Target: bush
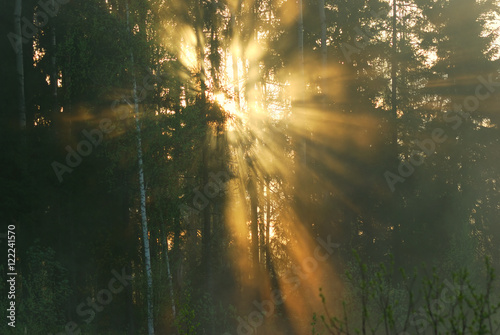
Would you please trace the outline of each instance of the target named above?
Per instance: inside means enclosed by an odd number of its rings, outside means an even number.
[[[416,272],[410,277],[401,269],[401,280],[393,284],[394,273],[391,261],[389,268],[383,264],[370,268],[356,256],[358,264],[357,268],[353,267],[346,274],[347,285],[342,306],[343,316],[331,316],[326,305],[326,299],[320,288],[325,315],[313,315],[312,334],[397,334],[401,335],[418,334],[496,334],[500,329],[500,319],[499,315],[500,301],[496,291],[496,276],[488,258],[485,258],[485,275],[482,280],[472,280],[469,271],[465,268],[452,274],[453,282],[440,278],[436,269],[419,280]]]
[[[70,288],[68,280],[66,278],[66,271],[62,266],[55,258],[55,253],[53,249],[42,247],[37,243],[28,250],[25,262],[27,266],[26,270],[20,276],[20,291],[22,295],[19,299],[20,303],[18,312],[19,318],[19,328],[26,329],[29,334],[46,334],[54,329],[55,324],[63,326],[66,322],[64,318],[64,305],[70,293]]]

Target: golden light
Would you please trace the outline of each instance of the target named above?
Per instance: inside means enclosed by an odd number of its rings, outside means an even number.
[[[335,64],[323,69],[313,59],[306,61],[304,76],[300,75],[299,63],[295,61],[282,69],[267,69],[264,61],[268,55],[270,34],[261,29],[244,41],[236,33],[227,44],[219,47],[220,63],[217,73],[212,71],[209,55],[214,51],[203,45],[204,53],[200,57],[200,41],[191,25],[169,27],[177,38],[175,42],[181,62],[190,72],[190,78],[186,78],[185,94],[198,85],[194,82],[203,76],[207,99],[221,107],[227,115],[225,139],[230,156],[228,164],[233,176],[225,194],[224,222],[231,240],[229,252],[235,274],[239,281],[240,291],[236,292],[242,308],[248,308],[256,297],[268,297],[275,284],[284,296],[284,309],[294,324],[294,329],[300,333],[309,325],[314,311],[321,311],[321,301],[317,293],[320,287],[329,292],[339,291],[341,286],[333,258],[317,259],[320,244],[309,227],[320,224],[304,216],[296,206],[296,201],[309,202],[313,187],[335,195],[346,208],[356,211],[358,206],[329,178],[324,178],[325,172],[356,186],[363,182],[355,170],[343,162],[347,158],[362,164],[370,160],[379,130],[373,117],[366,113],[349,114],[322,103],[316,95],[323,94],[339,103],[347,100],[345,88],[351,79],[343,66]],[[294,1],[284,1],[276,13],[267,17],[268,23],[282,21],[285,27],[294,25],[298,14]],[[251,231],[257,220],[258,254],[257,269],[252,255],[255,247]],[[306,161],[305,158],[318,162],[326,172]],[[270,253],[271,264],[267,263],[264,248]],[[215,142],[217,134],[206,140],[209,145]],[[250,185],[256,185],[257,190],[252,192]],[[198,75],[202,64],[204,75]],[[229,23],[230,13],[224,13]],[[322,85],[318,84],[318,77],[324,81]]]
[[[198,64],[198,58],[196,52],[196,36],[194,31],[188,27],[184,27],[176,34],[180,37],[178,42],[179,44],[180,61],[185,67],[193,71],[197,70]]]

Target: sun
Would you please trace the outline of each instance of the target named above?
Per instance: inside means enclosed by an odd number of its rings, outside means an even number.
[[[233,98],[222,92],[219,92],[214,94],[209,94],[209,99],[218,105],[222,108],[224,112],[226,112],[228,117],[226,122],[227,130],[230,131],[235,131],[235,120],[238,118],[242,118],[243,114],[239,108],[238,108],[237,104]]]
[[[214,101],[222,107],[229,115],[234,116],[239,114],[238,107],[237,109],[236,103],[233,98],[227,97],[224,93],[220,92],[213,95],[213,97]]]

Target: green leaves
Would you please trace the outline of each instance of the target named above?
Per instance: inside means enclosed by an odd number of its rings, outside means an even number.
[[[64,309],[65,303],[71,292],[67,275],[66,270],[56,259],[54,249],[41,246],[39,241],[35,241],[35,244],[28,250],[25,261],[28,269],[22,277],[19,295],[20,306],[19,313],[20,323],[27,326],[31,334],[46,334],[55,330],[55,326],[60,325],[62,328],[66,323]]]
[[[329,314],[327,307],[327,301],[320,288],[320,294],[326,315],[319,316],[329,334],[341,334],[368,333],[368,328],[373,333],[395,334],[422,333],[432,332],[441,334],[453,333],[494,334],[499,324],[497,320],[500,307],[500,301],[494,271],[488,257],[484,261],[484,274],[473,280],[466,268],[452,273],[452,282],[440,276],[437,268],[433,268],[430,274],[420,277],[418,286],[414,285],[417,279],[416,271],[412,278],[405,276],[405,271],[401,270],[402,278],[394,281],[394,270],[382,263],[377,266],[364,265],[356,255],[359,271],[354,268],[349,272],[343,300],[344,316],[343,321]],[[313,314],[313,334],[317,334],[318,316]],[[355,329],[351,333],[348,328]]]

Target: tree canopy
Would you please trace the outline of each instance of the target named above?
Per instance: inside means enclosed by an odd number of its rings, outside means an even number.
[[[434,278],[460,278],[470,294],[461,306],[477,317],[477,333],[490,335],[495,308],[485,317],[481,306],[487,304],[474,293],[483,274],[492,280],[500,264],[499,183],[500,143],[500,81],[499,48],[500,4],[495,0],[252,0],[197,0],[175,1],[145,0],[14,0],[0,4],[1,50],[0,214],[2,218],[1,245],[15,254],[1,267],[1,300],[4,311],[15,303],[14,318],[0,324],[1,334],[303,334],[322,330],[331,334],[368,332],[369,314],[387,322],[372,333],[418,332],[429,330],[401,309],[390,310],[390,301],[405,301],[417,312],[448,284]],[[401,292],[412,276],[397,277],[388,266],[430,279],[417,287],[415,302]],[[428,324],[439,329],[436,315],[427,305]],[[458,334],[458,317],[452,312],[445,318]],[[321,324],[316,314],[331,311]],[[342,315],[361,314],[350,323]],[[342,300],[353,303],[343,310]],[[372,298],[383,305],[369,305]]]

